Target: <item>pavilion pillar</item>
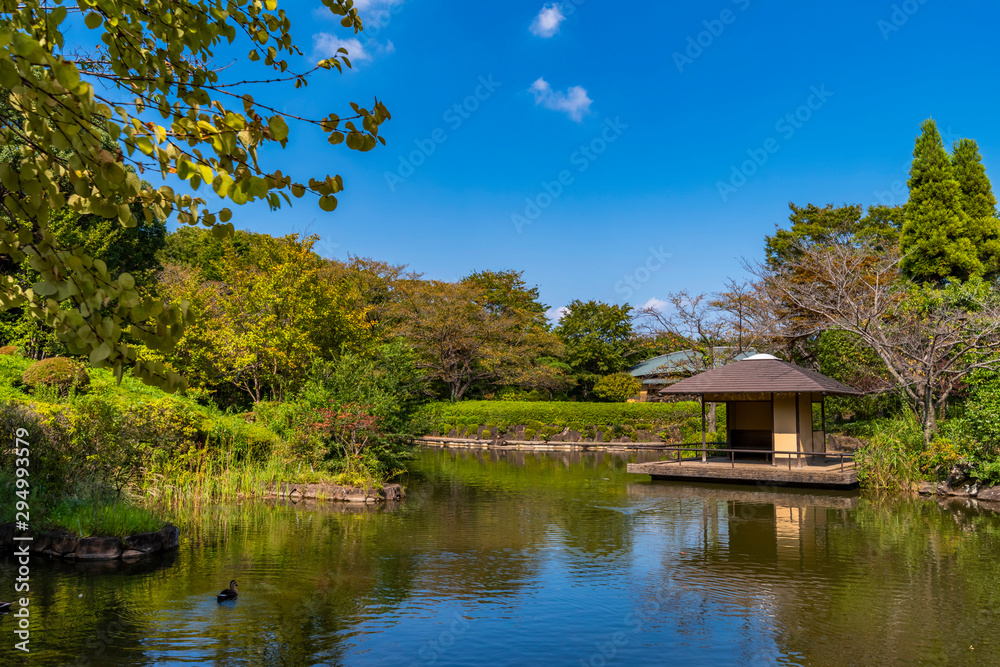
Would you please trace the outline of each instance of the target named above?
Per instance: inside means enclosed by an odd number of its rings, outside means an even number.
[[[706,410],[705,395],[701,394],[701,406],[702,428],[702,462],[707,462],[707,452],[705,451],[707,446],[706,441]]]
[[[823,452],[826,453],[827,451],[827,430],[826,426],[825,403],[825,394],[821,394],[821,424],[823,435]]]
[[[802,463],[802,458],[800,454],[803,450],[803,436],[801,426],[801,408],[800,393],[796,392],[794,396],[795,422],[795,428],[796,432],[795,437],[796,461],[796,466],[800,467]]]

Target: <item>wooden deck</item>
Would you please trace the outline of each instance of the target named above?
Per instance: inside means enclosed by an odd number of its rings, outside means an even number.
[[[858,486],[858,477],[853,461],[844,461],[834,458],[815,458],[812,463],[799,465],[793,460],[789,468],[787,460],[778,459],[778,465],[773,465],[767,461],[733,461],[728,457],[709,457],[706,463],[699,458],[683,459],[679,464],[676,458],[672,460],[627,464],[628,473],[647,474],[658,480],[716,482],[811,488],[850,489]]]

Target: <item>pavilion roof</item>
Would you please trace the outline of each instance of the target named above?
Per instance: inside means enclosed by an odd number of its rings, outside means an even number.
[[[820,393],[828,395],[862,395],[860,391],[819,373],[778,359],[769,355],[757,355],[719,368],[710,370],[680,381],[660,390],[658,394],[757,393],[808,393]]]

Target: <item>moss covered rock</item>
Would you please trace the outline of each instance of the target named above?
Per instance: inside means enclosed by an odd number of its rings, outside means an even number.
[[[61,395],[67,395],[71,387],[75,386],[79,389],[89,386],[89,376],[82,364],[66,357],[51,357],[37,362],[28,367],[22,375],[22,382],[33,389],[39,386],[45,386],[57,389]]]

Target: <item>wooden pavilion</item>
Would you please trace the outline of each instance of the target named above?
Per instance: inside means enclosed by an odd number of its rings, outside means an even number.
[[[660,390],[659,395],[692,395],[700,397],[702,410],[701,462],[717,466],[684,465],[682,448],[678,448],[676,462],[670,460],[648,464],[629,464],[629,471],[667,478],[698,478],[708,481],[747,481],[789,484],[816,486],[846,486],[857,485],[852,463],[845,467],[844,457],[838,454],[839,465],[827,458],[825,396],[856,396],[862,393],[831,378],[765,354],[758,354],[722,367],[701,373]],[[726,404],[726,442],[706,443],[705,405],[711,402]],[[813,478],[827,469],[841,473],[839,479],[827,478],[825,482]],[[764,472],[759,463],[769,463],[774,472]],[[745,465],[756,461],[757,465]]]

